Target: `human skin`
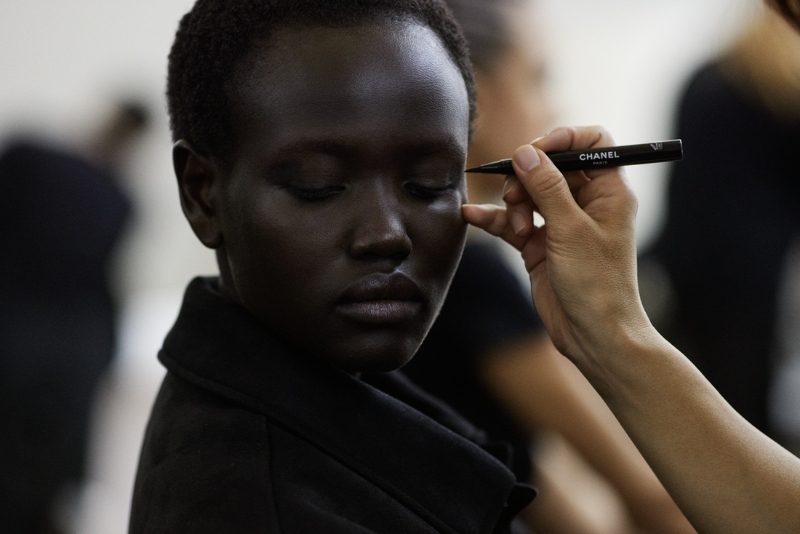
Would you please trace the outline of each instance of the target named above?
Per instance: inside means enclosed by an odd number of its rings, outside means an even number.
[[[632,531],[634,522],[643,532],[672,534],[694,532],[604,403],[583,377],[553,346],[548,336],[543,332],[499,344],[481,358],[478,373],[488,391],[513,415],[518,423],[532,432],[548,429],[563,437],[617,491],[631,519],[625,526]],[[468,167],[508,157],[520,144],[546,132],[554,126],[555,114],[548,94],[546,49],[542,40],[536,3],[529,0],[510,4],[507,19],[510,33],[509,46],[490,66],[476,67],[477,107],[478,112],[473,139],[467,158]],[[559,496],[545,481],[536,480],[541,493],[528,509],[533,529],[556,533],[597,533],[607,531],[591,524],[577,501],[573,503],[568,494]],[[503,176],[472,174],[467,176],[470,201],[476,203],[501,203]],[[608,528],[617,532],[624,526],[614,523]]]
[[[796,29],[800,30],[800,0],[767,0],[767,4],[775,9],[783,15],[786,20],[792,24]]]
[[[636,280],[635,223],[636,200],[621,170],[610,169],[561,174],[547,158],[544,152],[614,145],[610,136],[601,128],[559,128],[533,143],[519,148],[514,155],[515,177],[508,180],[505,197],[507,209],[491,206],[464,206],[465,220],[506,240],[520,250],[531,277],[533,299],[557,349],[570,358],[598,391],[691,523],[699,532],[740,533],[760,532],[791,533],[800,531],[800,460],[757,430],[732,409],[696,368],[654,329],[641,306]],[[535,229],[530,216],[534,208],[542,214],[546,225]]]
[[[466,229],[460,210],[467,197],[463,173],[468,140],[469,114],[465,82],[437,36],[430,29],[414,22],[400,21],[341,28],[282,29],[243,61],[237,71],[231,116],[235,148],[227,161],[202,156],[185,139],[175,144],[174,159],[184,213],[203,244],[216,250],[224,296],[244,306],[265,325],[300,349],[350,372],[394,370],[412,358],[439,310],[463,249]]]
[[[509,47],[489,66],[475,69],[477,96],[477,116],[474,127],[474,134],[467,158],[467,167],[474,167],[488,162],[506,158],[522,143],[547,132],[554,126],[555,114],[548,92],[547,75],[548,68],[534,1],[514,2],[507,18],[510,34]],[[504,178],[500,175],[473,175],[468,175],[468,185],[470,200],[477,203],[493,202],[499,199]]]

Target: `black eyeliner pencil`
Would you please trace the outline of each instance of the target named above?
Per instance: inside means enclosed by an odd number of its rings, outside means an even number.
[[[650,143],[548,153],[548,157],[552,160],[556,167],[562,172],[652,163],[681,160],[683,156],[682,143],[680,139]],[[511,158],[498,161],[485,164],[466,170],[467,173],[499,174],[514,175]]]

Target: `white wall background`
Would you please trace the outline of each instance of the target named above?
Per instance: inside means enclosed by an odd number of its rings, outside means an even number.
[[[0,137],[20,128],[34,128],[54,137],[73,139],[81,137],[81,126],[96,120],[113,94],[140,92],[150,100],[156,113],[155,128],[139,150],[132,166],[131,186],[139,202],[139,219],[124,254],[122,281],[126,295],[146,290],[181,289],[190,275],[214,270],[213,257],[195,241],[181,215],[171,172],[168,131],[162,96],[167,54],[179,17],[192,5],[192,0],[3,0],[0,4]],[[555,92],[565,124],[604,124],[621,144],[644,142],[670,137],[673,96],[690,70],[724,44],[759,0],[594,0],[538,0],[548,24]],[[632,168],[628,171],[641,199],[640,243],[647,243],[660,224],[663,164]]]
[[[687,77],[703,61],[717,53],[762,6],[758,0],[671,0],[665,3],[654,0],[541,0],[544,16],[551,20],[548,33],[554,67],[554,84],[564,124],[600,124],[609,129],[618,144],[632,144],[674,138],[672,122],[675,100]],[[640,247],[646,246],[656,234],[662,221],[664,178],[668,165],[648,165],[626,168],[640,201],[638,232]]]
[[[116,94],[141,94],[151,103],[155,117],[154,128],[141,145],[132,164],[129,184],[138,202],[138,220],[124,253],[122,279],[126,295],[145,290],[181,288],[192,273],[210,271],[215,267],[210,254],[197,243],[181,215],[171,170],[170,145],[165,108],[162,96],[166,69],[166,57],[180,17],[193,4],[190,0],[4,0],[0,4],[0,136],[21,129],[42,131],[56,139],[79,140],[98,119]]]
[[[215,272],[212,254],[197,243],[181,214],[171,169],[169,137],[162,96],[167,54],[179,18],[190,6],[193,0],[1,0],[0,5],[0,138],[21,128],[65,140],[79,139],[99,116],[112,95],[137,91],[151,101],[156,115],[155,127],[133,158],[129,185],[139,204],[138,220],[120,253],[120,286],[128,304],[119,371],[111,378],[98,413],[98,433],[95,439],[94,489],[86,494],[90,505],[81,521],[81,532],[124,532],[131,481],[142,428],[160,373],[154,354],[176,311],[180,292],[193,274]],[[553,62],[554,92],[565,124],[605,124],[621,145],[671,138],[674,96],[691,70],[723,46],[759,5],[758,0],[540,0]],[[665,165],[630,167],[628,173],[640,197],[639,245],[648,245],[661,224]]]

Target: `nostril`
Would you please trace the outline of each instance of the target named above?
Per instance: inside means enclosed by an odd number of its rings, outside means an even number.
[[[399,260],[405,259],[411,252],[411,241],[406,235],[401,238],[391,237],[367,240],[355,243],[352,248],[352,256],[359,259],[380,258],[389,258]]]
[[[412,242],[403,224],[371,224],[366,226],[355,234],[351,246],[351,252],[354,257],[360,259],[383,258],[390,258],[396,260],[404,260],[412,251]]]

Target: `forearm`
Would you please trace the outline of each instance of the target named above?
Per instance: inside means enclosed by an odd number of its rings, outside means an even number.
[[[537,354],[528,357],[530,370],[514,369],[514,376],[527,381],[518,388],[526,395],[515,403],[508,402],[518,413],[518,417],[533,427],[546,427],[561,435],[602,475],[627,499],[659,484],[652,472],[602,399],[572,363],[562,355],[549,343],[544,344]],[[498,390],[505,386],[500,395],[511,395],[508,383],[515,378],[505,375],[503,383],[498,380]]]
[[[544,427],[554,431],[567,440],[585,460],[609,482],[619,494],[631,515],[639,525],[648,527],[647,532],[691,532],[674,503],[602,399],[573,364],[557,351],[545,335],[519,343],[505,346],[483,362],[482,374],[488,388],[520,422],[533,429]],[[656,525],[662,530],[652,530]]]
[[[663,514],[671,508],[672,515],[679,518],[680,514],[660,482],[603,400],[571,362],[559,354],[558,364],[561,370],[560,383],[555,395],[564,413],[558,418],[558,413],[546,424],[566,438],[587,461],[595,469],[609,482],[620,495],[632,516],[647,522],[662,522],[667,520]],[[670,517],[670,524],[676,520]]]
[[[603,128],[560,128],[515,152],[513,162],[516,177],[508,180],[504,196],[507,210],[489,206],[464,206],[465,220],[505,240],[520,250],[531,278],[533,299],[552,339],[562,353],[569,356],[598,391],[674,499],[700,532],[800,532],[800,461],[743,420],[688,361],[653,329],[638,300],[634,227],[637,202],[621,170],[601,169],[562,175],[545,153],[586,147],[613,146],[613,140]],[[531,213],[535,209],[544,217],[544,227],[534,226]]]
[[[618,334],[611,342],[597,343],[591,359],[578,361],[581,370],[601,395],[679,506],[700,532],[800,532],[800,461],[750,425],[725,401],[691,363],[653,329],[629,334]]]

